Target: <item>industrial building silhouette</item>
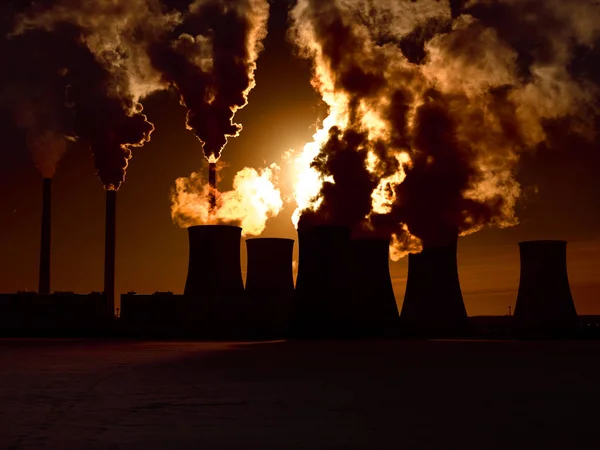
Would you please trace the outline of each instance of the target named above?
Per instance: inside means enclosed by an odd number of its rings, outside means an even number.
[[[242,228],[228,225],[205,225],[188,227],[189,263],[183,296],[164,291],[145,296],[132,292],[122,295],[118,321],[114,316],[115,251],[116,237],[116,191],[106,191],[106,224],[104,292],[86,295],[56,292],[51,294],[50,277],[51,219],[51,180],[44,178],[38,293],[0,294],[0,334],[22,334],[55,333],[66,330],[78,333],[110,328],[135,336],[184,334],[206,338],[269,338],[292,337],[307,338],[385,336],[399,334],[426,336],[473,334],[462,297],[457,264],[457,239],[447,245],[426,247],[419,253],[409,255],[407,283],[402,311],[398,313],[389,268],[389,239],[353,238],[348,227],[321,225],[317,226],[301,225],[298,230],[299,258],[296,285],[293,279],[293,261],[294,239],[259,238],[247,239],[247,279],[244,287],[241,266]],[[565,241],[530,241],[520,243],[521,275],[514,317],[489,320],[475,329],[509,330],[515,335],[571,333],[577,329],[579,320],[571,294],[567,271]]]
[[[112,318],[107,315],[105,295],[96,291],[89,294],[78,294],[70,292],[57,292],[41,295],[35,292],[19,292],[15,294],[0,294],[0,335],[36,336],[45,335],[62,335],[83,336],[100,333],[106,329]]]

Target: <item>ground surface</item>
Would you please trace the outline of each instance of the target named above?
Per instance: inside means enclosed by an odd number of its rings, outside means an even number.
[[[224,343],[123,342],[80,340],[5,340],[0,340],[0,449],[80,449],[399,449],[600,449],[600,429],[598,409],[600,402],[600,342],[471,342],[449,341],[327,342],[281,342],[246,344]]]

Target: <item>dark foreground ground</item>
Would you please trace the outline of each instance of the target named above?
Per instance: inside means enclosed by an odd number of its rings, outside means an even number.
[[[103,341],[95,340],[0,340],[0,449],[329,449],[600,449],[600,342],[407,341],[224,343]]]

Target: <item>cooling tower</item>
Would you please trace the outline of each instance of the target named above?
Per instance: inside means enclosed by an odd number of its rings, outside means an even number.
[[[519,243],[521,268],[518,295],[514,313],[514,325],[519,329],[525,329],[553,331],[566,330],[576,327],[578,318],[575,306],[571,294],[567,272],[566,251],[567,241],[529,241]]]
[[[431,334],[439,334],[461,332],[465,330],[467,325],[467,315],[463,300],[458,276],[457,257],[457,241],[449,245],[424,248],[420,254],[409,254],[407,283],[401,315],[401,323],[409,330]]]
[[[50,294],[50,270],[51,248],[51,179],[47,178],[43,178],[43,203],[42,208],[41,231],[40,266],[39,267],[39,294]]]
[[[196,296],[202,298],[213,298],[217,297],[225,299],[239,298],[243,293],[243,285],[240,261],[240,245],[242,229],[240,227],[221,225],[204,225],[188,227],[189,243],[189,260],[188,273],[184,291],[185,296]]]
[[[349,248],[350,244],[350,231],[348,227],[330,226],[318,226],[316,227],[300,227],[298,231],[299,243],[299,262],[297,279],[293,305],[292,334],[302,336],[335,335],[347,324],[348,312],[345,308],[350,300]]]
[[[294,239],[264,238],[246,239],[247,253],[247,274],[245,294],[249,320],[253,322],[252,329],[259,334],[282,336],[287,330],[294,288],[293,273],[293,257]]]
[[[114,190],[106,190],[106,213],[105,236],[105,256],[104,279],[104,293],[107,304],[107,312],[110,317],[114,316],[115,294],[115,263],[116,241],[116,198],[117,192]]]
[[[389,269],[389,240],[383,239],[356,239],[351,241],[350,270],[349,279],[352,286],[352,299],[350,307],[356,333],[377,335],[383,333],[396,325],[399,317]]]

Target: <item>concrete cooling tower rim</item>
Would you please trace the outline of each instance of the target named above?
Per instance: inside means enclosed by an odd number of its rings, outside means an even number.
[[[562,246],[567,244],[567,240],[533,240],[531,241],[525,241],[519,242],[520,247],[521,246]]]
[[[254,238],[250,238],[244,239],[248,242],[249,241],[273,242],[285,242],[294,241],[294,239],[286,238],[268,238],[256,237]]]
[[[194,225],[196,226],[191,226],[186,229],[191,230],[205,230],[210,229],[214,230],[219,229],[237,229],[241,231],[243,229],[242,228],[238,226],[228,225]]]

